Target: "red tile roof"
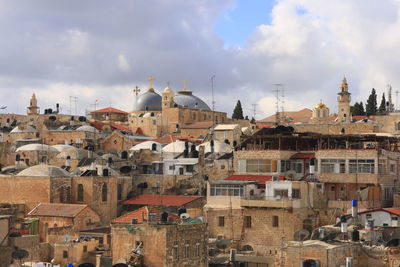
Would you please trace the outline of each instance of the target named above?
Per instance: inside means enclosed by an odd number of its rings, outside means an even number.
[[[194,196],[172,195],[157,195],[147,194],[143,194],[132,198],[123,202],[123,204],[134,205],[149,205],[172,206],[183,206],[191,202],[199,199],[203,197],[198,196]]]
[[[263,128],[269,128],[273,127],[273,124],[257,124],[256,127],[260,129]]]
[[[291,159],[306,159],[315,158],[315,153],[297,153],[292,156],[291,155]]]
[[[354,120],[358,121],[361,120],[368,118],[368,120],[375,120],[375,116],[371,116],[359,115],[354,115],[356,116],[352,116]]]
[[[28,213],[28,216],[37,216],[58,217],[75,217],[84,209],[88,207],[87,205],[79,204],[70,204],[50,203],[40,203]]]
[[[164,136],[158,138],[150,140],[153,141],[157,142],[161,144],[168,144],[176,141],[179,139],[176,136],[168,135]]]
[[[379,209],[375,209],[359,211],[358,214],[370,213],[374,212],[383,211],[399,216],[400,216],[400,208],[377,208]],[[352,214],[344,214],[348,216]]]
[[[132,219],[136,219],[138,223],[142,223],[145,221],[147,221],[150,213],[154,213],[156,216],[156,221],[160,221],[160,215],[163,211],[157,207],[151,206],[145,206],[125,214],[119,217],[112,220],[112,223],[123,223],[130,224],[132,223]],[[169,217],[176,221],[180,219],[176,214],[168,213],[168,217]]]
[[[109,125],[113,130],[115,129],[123,131],[130,132],[129,128],[126,127],[119,124],[112,124],[114,123],[108,124],[98,121],[94,121],[96,122],[91,122],[91,125],[96,128],[96,129],[101,131],[105,125]]]
[[[272,177],[274,176],[268,175],[232,175],[227,178],[223,180],[241,181],[257,181],[259,185],[260,184],[265,184],[266,181],[272,181]],[[279,180],[283,180],[285,176],[277,175],[279,178]]]
[[[115,113],[124,114],[128,114],[127,112],[117,109],[110,107],[106,107],[108,108],[105,108],[93,111],[90,113]]]

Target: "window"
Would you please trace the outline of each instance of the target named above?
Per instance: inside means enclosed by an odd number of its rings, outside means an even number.
[[[196,248],[195,255],[196,257],[200,257],[201,248],[200,245],[200,241],[199,239],[196,243]]]
[[[251,216],[245,216],[244,220],[245,228],[251,228]]]
[[[185,241],[184,254],[184,258],[188,258],[189,256],[189,241],[187,240]]]
[[[242,185],[229,185],[226,184],[222,185],[211,185],[210,191],[210,195],[213,196],[243,196],[244,194],[244,189]]]
[[[175,170],[175,165],[170,165],[169,168],[169,170]]]
[[[190,173],[194,171],[194,166],[192,165],[186,165],[186,172],[190,172]]]
[[[117,191],[117,198],[118,200],[122,200],[122,191],[123,187],[122,189],[122,184],[118,184]]]
[[[103,184],[102,189],[102,201],[105,202],[107,201],[107,195],[108,193],[107,184]]]
[[[277,171],[277,160],[269,160],[249,159],[244,161],[246,161],[246,173],[269,173],[273,172],[276,173]]]
[[[173,252],[173,256],[175,260],[179,260],[179,248],[178,241],[174,241]]]
[[[219,216],[218,219],[218,226],[220,227],[224,227],[225,225],[225,217],[223,216]]]
[[[63,253],[63,257],[64,259],[68,258],[68,251],[64,250]]]
[[[301,199],[301,196],[300,189],[292,189],[292,198],[295,199]]]
[[[321,173],[345,173],[345,160],[339,159],[322,159],[321,162]]]
[[[87,252],[87,246],[85,246],[87,245],[83,246],[83,251],[84,253]]]
[[[84,188],[82,184],[78,184],[77,193],[77,201],[80,202],[84,201]]]
[[[149,222],[156,222],[156,214],[154,213],[149,213],[148,218]]]
[[[364,160],[349,160],[349,172],[352,173],[370,174],[375,173],[375,165],[374,160],[362,159]]]
[[[279,227],[279,217],[277,216],[273,216],[272,219],[272,226],[275,227]]]

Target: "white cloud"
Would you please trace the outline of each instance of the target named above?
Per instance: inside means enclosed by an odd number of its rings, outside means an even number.
[[[120,70],[125,72],[131,70],[131,67],[128,61],[124,55],[123,54],[119,54],[118,57],[118,66]]]
[[[136,85],[144,87],[148,75],[153,74],[157,79],[154,83],[156,89],[162,90],[168,81],[175,90],[181,88],[182,80],[186,80],[195,93],[211,103],[210,88],[210,76],[215,75],[216,102],[217,109],[231,113],[238,98],[245,108],[245,114],[251,115],[252,104],[258,103],[257,119],[275,112],[273,91],[275,83],[284,83],[286,88],[285,110],[312,107],[322,99],[333,113],[336,109],[336,98],[343,75],[347,76],[353,101],[366,100],[373,86],[377,89],[379,97],[386,88],[386,83],[391,83],[395,92],[400,86],[400,77],[397,72],[400,67],[400,62],[396,59],[400,57],[400,3],[395,0],[350,0],[346,1],[328,0],[278,0],[271,14],[272,21],[271,25],[259,25],[244,44],[239,47],[226,47],[223,41],[214,31],[214,25],[226,8],[235,8],[233,0],[215,1],[210,0],[192,1],[178,0],[173,2],[158,0],[147,2],[117,1],[66,1],[38,0],[33,4],[27,0],[20,4],[18,0],[4,3],[0,12],[0,34],[8,37],[0,42],[0,92],[4,95],[12,93],[18,97],[3,99],[3,104],[11,107],[21,106],[28,101],[32,90],[36,91],[44,105],[49,105],[57,100],[68,106],[68,95],[78,95],[80,105],[89,109],[95,98],[104,99],[102,103],[111,103],[117,107],[131,109],[134,97],[130,90]]]

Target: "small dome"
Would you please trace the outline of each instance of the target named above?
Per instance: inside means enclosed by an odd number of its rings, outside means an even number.
[[[56,149],[60,152],[63,152],[67,150],[73,149],[77,149],[76,147],[69,145],[60,144],[58,145],[53,145],[50,147],[52,147]]]
[[[30,125],[27,125],[26,129],[25,127],[17,126],[14,128],[13,129],[10,133],[36,133],[38,132],[37,129]]]
[[[173,90],[169,87],[166,87],[163,92],[166,93],[171,93],[172,91]]]
[[[55,148],[45,144],[29,144],[19,147],[16,151],[16,152],[33,151],[41,151],[56,152],[58,153],[59,151]]]
[[[66,159],[69,155],[72,160],[80,160],[85,158],[89,158],[89,152],[88,150],[80,149],[70,149],[62,152],[57,155],[56,158],[61,159]],[[93,158],[97,158],[98,156],[97,154],[93,152]]]
[[[98,132],[97,129],[96,129],[93,127],[89,125],[84,125],[79,127],[74,131],[87,132],[91,132],[93,133]]]
[[[322,103],[317,104],[315,107],[315,109],[321,109],[326,108],[326,105],[321,102]]]
[[[162,151],[166,153],[182,153],[185,149],[185,141],[177,141],[169,144],[162,148]],[[191,142],[188,142],[189,147],[189,151],[192,144]]]
[[[225,143],[215,140],[214,141],[214,152],[217,153],[228,153],[232,152],[232,150],[231,146]],[[211,152],[211,142],[206,142],[197,146],[196,148],[198,151],[200,146],[204,146],[205,148],[205,153],[207,153]]]
[[[162,104],[161,106],[162,98],[162,97],[153,90],[155,89],[149,89],[148,91],[139,96],[135,104],[134,105],[133,111],[147,111],[145,110],[152,111],[158,111],[162,110]]]
[[[146,141],[141,143],[140,143],[136,145],[131,148],[130,147],[130,151],[138,151],[142,149],[154,150],[153,149],[153,144],[155,144],[156,152],[161,152],[162,147],[160,143],[152,141]]]
[[[56,166],[53,166],[45,164],[39,164],[41,165],[36,165],[23,170],[16,175],[19,176],[40,177],[66,177],[70,176],[68,172],[61,168]]]

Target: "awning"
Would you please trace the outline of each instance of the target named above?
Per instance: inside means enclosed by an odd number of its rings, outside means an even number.
[[[291,158],[292,159],[308,159],[315,158],[315,153],[298,153],[294,154]]]

